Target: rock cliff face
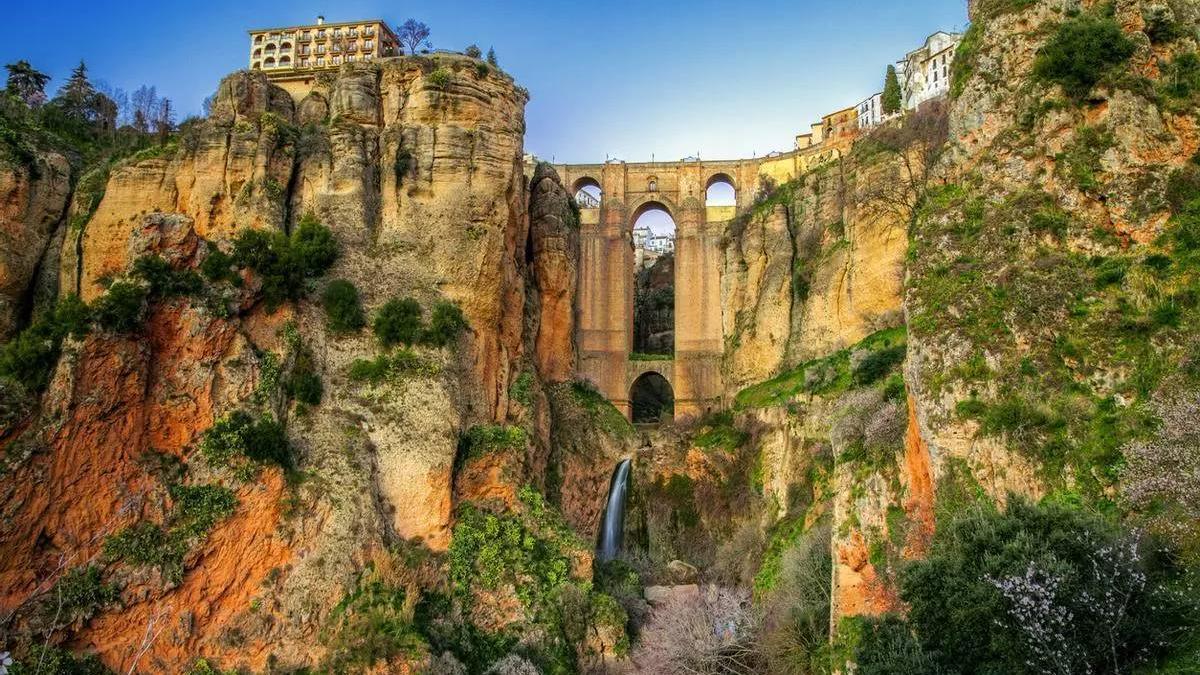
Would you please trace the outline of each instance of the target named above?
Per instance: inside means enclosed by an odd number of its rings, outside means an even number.
[[[4,252],[0,259],[0,341],[12,337],[23,315],[30,311],[34,297],[33,286],[40,263],[49,248],[57,226],[63,221],[71,191],[72,170],[66,158],[56,153],[44,152],[39,154],[28,164],[0,168],[0,249]]]
[[[196,451],[201,435],[233,409],[253,407],[280,418],[310,480],[288,487],[278,470],[264,469],[258,480],[231,483],[238,506],[185,559],[185,574],[173,582],[114,567],[123,589],[118,605],[60,635],[121,671],[134,664],[179,673],[199,657],[260,670],[268,663],[315,666],[326,651],[314,638],[374,551],[411,539],[436,552],[447,548],[456,502],[454,477],[461,436],[470,426],[521,421],[534,431],[528,455],[517,462],[515,474],[494,474],[484,482],[515,487],[545,476],[549,462],[572,464],[570,453],[550,454],[551,408],[542,383],[566,385],[574,373],[575,288],[578,262],[577,224],[567,194],[552,171],[538,168],[529,186],[522,162],[524,92],[503,74],[460,57],[398,59],[346,67],[298,103],[258,74],[237,73],[221,83],[210,118],[182,132],[177,141],[113,166],[98,205],[77,199],[69,214],[82,226],[71,228],[54,257],[62,294],[77,292],[89,303],[149,253],[187,270],[247,228],[288,232],[305,213],[330,227],[341,254],[329,274],[355,283],[368,314],[392,298],[412,297],[425,307],[446,299],[460,306],[470,330],[455,350],[419,354],[425,364],[417,375],[363,383],[347,377],[352,362],[377,352],[369,333],[332,334],[318,303],[305,301],[271,313],[255,300],[260,282],[250,274],[245,285],[215,303],[200,297],[156,302],[143,326],[127,337],[96,330],[83,340],[68,339],[53,382],[30,418],[5,432],[4,445],[13,458],[2,501],[7,555],[0,565],[3,611],[19,610],[18,633],[51,587],[72,567],[110,560],[100,549],[109,536],[134,522],[170,518],[172,500],[146,457],[180,458],[194,481],[216,476]],[[45,157],[38,178],[29,173],[4,173],[6,250],[29,253],[5,258],[3,331],[10,333],[48,240],[67,209],[68,171],[61,158]],[[307,409],[289,402],[280,381],[304,358],[325,384],[321,404]],[[592,522],[595,509],[589,494],[580,519]],[[586,471],[609,469],[608,457]]]

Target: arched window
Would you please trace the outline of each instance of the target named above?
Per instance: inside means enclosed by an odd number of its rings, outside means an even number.
[[[656,177],[650,177],[648,180],[647,191],[652,193],[658,191],[658,182]]]
[[[578,205],[581,209],[591,209],[600,208],[602,200],[602,191],[599,182],[592,178],[588,177],[583,177],[576,181],[573,191],[573,195]]]
[[[279,67],[289,67],[291,64],[291,59],[287,56],[282,56],[279,61]]]
[[[727,174],[716,174],[709,179],[706,189],[706,200],[705,205],[708,207],[719,207],[736,206],[736,191],[732,180]]]
[[[268,57],[264,62],[264,68],[269,69],[275,67],[275,59],[272,57]]]
[[[262,35],[256,35],[254,39],[254,43],[256,44],[260,44],[263,42],[264,36]]]

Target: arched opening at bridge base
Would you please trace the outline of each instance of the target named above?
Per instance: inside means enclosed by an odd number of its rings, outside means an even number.
[[[637,378],[631,387],[630,398],[632,413],[632,420],[634,424],[658,424],[672,421],[674,417],[674,394],[671,385],[664,376],[656,372],[647,372]]]
[[[583,177],[576,181],[572,189],[572,194],[581,209],[596,209],[600,208],[603,196],[600,183],[596,179],[589,177]]]

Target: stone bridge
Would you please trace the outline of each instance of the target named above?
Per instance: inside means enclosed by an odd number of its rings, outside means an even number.
[[[604,395],[629,416],[632,386],[646,372],[658,372],[666,378],[674,392],[676,418],[699,416],[723,408],[725,394],[721,369],[724,344],[721,297],[721,277],[724,265],[722,241],[729,223],[741,211],[751,206],[764,180],[783,183],[836,156],[841,151],[826,143],[752,160],[628,163],[617,161],[588,165],[559,165],[555,167],[573,195],[588,185],[600,189],[600,203],[581,203],[581,252],[579,298],[580,375],[592,381]],[[632,227],[643,214],[652,209],[664,209],[675,222],[675,352],[672,361],[631,361],[635,286]],[[736,206],[710,206],[705,203],[709,186],[725,181],[734,187]]]

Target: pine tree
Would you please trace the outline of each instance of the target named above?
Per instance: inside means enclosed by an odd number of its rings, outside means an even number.
[[[6,89],[8,93],[19,98],[31,107],[37,107],[46,101],[44,89],[51,77],[34,69],[28,61],[20,60],[15,63],[6,65],[8,76]]]
[[[884,114],[888,115],[900,112],[902,105],[902,95],[897,73],[896,69],[894,65],[889,65],[886,73],[884,89],[882,95],[882,109]]]
[[[67,114],[78,119],[86,120],[90,119],[90,109],[95,97],[95,90],[88,78],[86,65],[83,61],[75,68],[65,84],[60,89],[54,101]]]
[[[487,63],[493,67],[498,69],[499,68],[497,59],[494,48],[490,47],[487,56]]]

